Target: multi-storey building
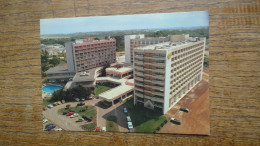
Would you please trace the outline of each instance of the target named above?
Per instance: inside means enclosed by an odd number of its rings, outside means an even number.
[[[133,48],[146,46],[148,45],[157,44],[169,41],[170,39],[170,37],[145,37],[144,34],[139,34],[141,35],[127,35],[124,37],[125,45],[125,63],[129,64],[133,64]]]
[[[100,40],[88,39],[78,40],[77,39],[75,43],[65,43],[67,60],[68,69],[72,71],[81,72],[79,71],[84,71],[104,65],[107,63],[112,63],[116,62],[116,40],[114,39],[109,38],[105,40]]]
[[[190,38],[185,36],[180,39],[178,38],[179,41],[175,42],[172,41],[143,47],[135,48],[134,51],[134,78],[135,82],[134,99],[135,104],[140,103],[144,105],[144,107],[161,110],[164,115],[170,108],[171,108],[189,91],[202,79],[203,63],[204,62],[205,38]]]

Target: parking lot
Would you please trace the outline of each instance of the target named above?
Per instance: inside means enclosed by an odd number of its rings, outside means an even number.
[[[123,102],[119,102],[114,105],[107,108],[102,108],[104,107],[99,106],[99,101],[100,103],[101,99],[90,99],[92,100],[88,100],[84,101],[85,105],[92,105],[96,107],[97,111],[97,127],[106,127],[106,119],[107,117],[112,115],[117,117],[117,122],[119,131],[122,132],[128,132],[126,119],[127,113],[126,115],[123,111],[124,105],[123,107]],[[58,127],[64,129],[62,130],[71,131],[84,131],[80,126],[85,124],[88,122],[86,121],[76,123],[75,121],[78,117],[72,118],[68,116],[58,114],[58,110],[64,108],[68,104],[70,104],[72,108],[78,104],[78,102],[67,102],[67,103],[55,106],[53,108],[49,108],[45,111],[43,111],[43,114],[48,121],[48,123],[53,123]],[[45,126],[47,124],[44,124],[44,128]],[[53,128],[56,129],[58,128]]]

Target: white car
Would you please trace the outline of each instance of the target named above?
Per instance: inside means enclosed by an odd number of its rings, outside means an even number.
[[[51,108],[53,108],[53,106],[54,105],[50,104],[46,107]]]
[[[43,124],[48,122],[47,118],[46,120],[45,118],[43,121]]]
[[[127,122],[131,122],[131,120],[130,116],[128,116],[126,117],[127,121]]]
[[[106,132],[106,127],[102,127],[102,132]]]
[[[72,114],[75,116],[73,117],[78,117],[80,115],[77,113]]]
[[[56,129],[54,130],[56,131],[62,131],[62,129],[60,128]]]
[[[133,126],[132,122],[128,122],[128,128],[131,129],[133,128]]]
[[[83,101],[87,100],[84,98],[79,99],[82,101]]]

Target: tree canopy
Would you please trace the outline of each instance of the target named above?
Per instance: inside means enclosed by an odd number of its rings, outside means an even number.
[[[54,101],[58,101],[62,100],[69,101],[74,101],[76,97],[77,98],[89,98],[90,93],[91,95],[91,90],[90,88],[86,88],[81,85],[79,85],[73,88],[69,89],[68,89],[65,91],[61,89],[62,90],[58,90],[53,93],[52,96],[51,100]]]

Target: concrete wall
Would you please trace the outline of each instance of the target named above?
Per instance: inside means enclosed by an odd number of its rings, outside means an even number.
[[[66,50],[66,54],[67,62],[68,70],[72,71],[76,71],[75,68],[74,60],[73,49],[72,43],[66,43],[65,46]]]
[[[130,64],[131,64],[131,48],[130,45],[131,47],[130,40],[133,39],[140,38],[144,38],[145,37],[144,34],[139,34],[141,35],[126,35],[124,36],[125,46],[125,63]]]
[[[163,113],[164,115],[167,111],[168,113],[169,108],[169,104],[170,92],[170,84],[171,76],[170,78],[171,72],[171,57],[170,59],[168,54],[171,53],[168,49],[166,52],[165,69],[165,80],[164,91],[165,89],[164,94],[164,98]]]

